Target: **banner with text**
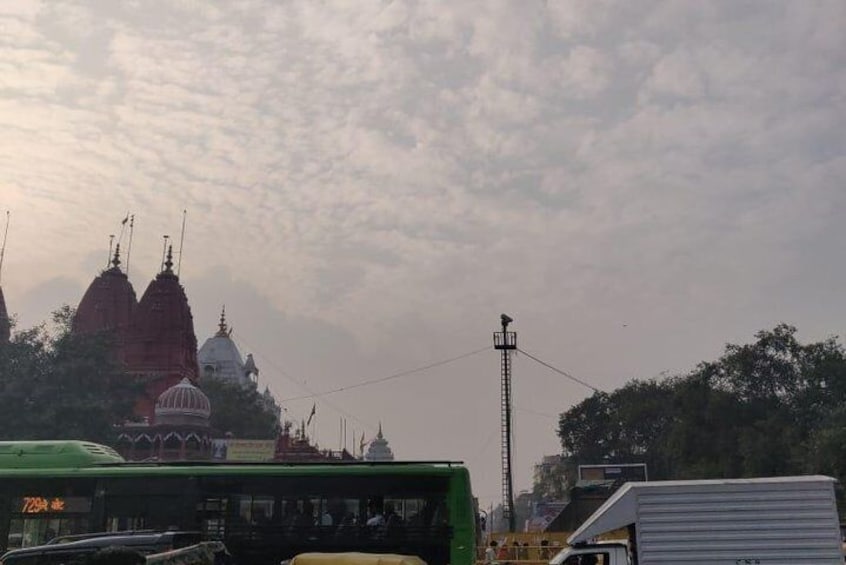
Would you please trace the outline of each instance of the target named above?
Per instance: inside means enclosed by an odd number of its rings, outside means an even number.
[[[273,461],[276,445],[276,440],[219,439],[214,439],[212,449],[213,458],[217,460],[236,461],[247,461],[251,462],[260,461]]]

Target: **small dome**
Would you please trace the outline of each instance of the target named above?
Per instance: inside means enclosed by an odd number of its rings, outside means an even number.
[[[164,391],[156,401],[155,412],[157,423],[162,417],[177,416],[187,416],[208,419],[211,412],[209,399],[201,390],[192,384],[188,378],[184,378],[181,382]]]
[[[394,461],[394,455],[391,449],[388,445],[388,441],[384,437],[382,430],[382,426],[380,421],[377,437],[371,441],[367,452],[364,456],[364,459],[368,461]]]

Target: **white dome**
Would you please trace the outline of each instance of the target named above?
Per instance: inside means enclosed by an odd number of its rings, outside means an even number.
[[[160,395],[156,402],[155,411],[156,421],[158,422],[160,417],[179,416],[199,417],[205,419],[209,419],[211,411],[209,399],[202,391],[191,383],[189,379],[185,378],[179,383],[169,388]]]

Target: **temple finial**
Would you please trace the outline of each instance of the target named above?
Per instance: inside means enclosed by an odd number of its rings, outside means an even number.
[[[121,264],[120,257],[120,244],[118,243],[115,248],[115,251],[111,264],[114,269],[119,269],[119,265]]]
[[[162,260],[161,258],[161,272],[165,272],[165,261],[168,245],[168,241],[170,236],[165,234],[163,237]]]
[[[168,245],[166,260],[164,264],[166,273],[173,273],[172,269],[173,265],[172,257],[172,245]]]
[[[227,327],[225,316],[225,306],[223,304],[219,321],[219,330],[217,334],[219,336],[225,337],[228,336]]]

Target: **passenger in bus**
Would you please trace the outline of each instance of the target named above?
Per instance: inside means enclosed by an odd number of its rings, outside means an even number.
[[[314,505],[309,499],[303,499],[302,502],[301,512],[297,515],[297,525],[305,527],[315,526]]]
[[[394,539],[401,536],[403,529],[403,519],[396,513],[394,505],[392,502],[386,502],[384,506],[383,523],[380,527],[380,531],[381,537],[392,539]]]
[[[297,507],[291,524],[288,529],[289,535],[298,539],[308,537],[312,534],[312,530],[315,525],[313,504],[307,499],[303,499]]]
[[[409,526],[417,530],[419,530],[430,525],[435,511],[435,505],[428,499],[423,502],[422,508],[417,512],[409,517],[408,522]]]
[[[323,527],[328,527],[333,526],[335,521],[328,508],[321,514],[319,525]]]
[[[340,525],[345,517],[346,511],[345,505],[342,499],[331,498],[327,502],[325,511],[321,516],[321,526],[331,526]]]
[[[282,510],[281,525],[286,528],[294,525],[297,515],[297,504],[295,500],[291,499],[283,499],[282,504]]]
[[[358,520],[356,515],[351,512],[347,512],[342,517],[335,533],[335,538],[338,540],[343,540],[347,541],[355,538],[357,533],[358,525]]]
[[[368,501],[368,517],[366,523],[367,526],[377,527],[382,526],[385,522],[383,511],[383,504],[381,499],[375,498]]]

